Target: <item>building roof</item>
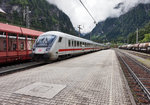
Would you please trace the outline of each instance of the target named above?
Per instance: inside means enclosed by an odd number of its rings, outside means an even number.
[[[27,35],[34,36],[38,36],[42,34],[43,34],[43,32],[29,29],[25,28],[12,25],[1,23],[0,24],[0,31],[8,32],[11,33],[15,33]]]

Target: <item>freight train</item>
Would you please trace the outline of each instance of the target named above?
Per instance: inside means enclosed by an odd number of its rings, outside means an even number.
[[[150,42],[146,42],[148,43],[141,43],[135,44],[131,44],[119,46],[120,49],[125,49],[130,50],[139,51],[143,52],[150,53]]]
[[[42,32],[38,31],[25,28],[12,25],[1,23],[0,24],[0,65],[6,63],[4,64],[16,61],[22,61],[31,59],[31,57],[29,56],[32,52],[32,48],[33,44],[38,36],[44,32]]]
[[[101,44],[88,40],[71,35],[64,33],[56,31],[50,31],[45,33],[44,33],[38,37],[38,38],[35,43],[33,47],[32,54],[33,59],[36,60],[43,60],[43,59],[47,61],[51,61],[68,57],[72,56],[86,53],[91,52],[98,51],[103,49],[107,49],[109,47],[102,44]]]

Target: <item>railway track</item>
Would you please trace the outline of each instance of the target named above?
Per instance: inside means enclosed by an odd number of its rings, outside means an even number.
[[[148,53],[146,53],[142,52],[144,53],[135,51],[125,50],[126,51],[131,54],[138,56],[145,59],[150,60],[150,54]]]
[[[3,67],[0,68],[0,75],[11,73],[17,71],[22,70],[33,67],[40,65],[45,64],[44,62],[28,62],[26,63],[14,65]]]
[[[150,69],[149,69],[129,56],[126,54],[117,50],[116,53],[120,62],[121,65],[124,73],[127,79],[129,85],[131,89],[133,95],[137,104],[138,105],[148,104],[149,105],[150,103]]]

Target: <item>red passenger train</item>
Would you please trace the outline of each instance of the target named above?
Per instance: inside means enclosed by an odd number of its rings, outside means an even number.
[[[32,58],[29,56],[32,52],[32,50],[31,50],[36,38],[41,34],[44,32],[42,32],[29,29],[16,26],[0,23],[0,64],[16,61],[23,60],[27,60]]]

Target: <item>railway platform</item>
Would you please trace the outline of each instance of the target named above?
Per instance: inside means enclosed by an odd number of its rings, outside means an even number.
[[[118,61],[114,51],[112,50],[105,50],[77,57],[48,64],[22,71],[2,76],[0,76],[0,105],[135,105],[133,98],[131,94],[125,78],[121,69]]]

